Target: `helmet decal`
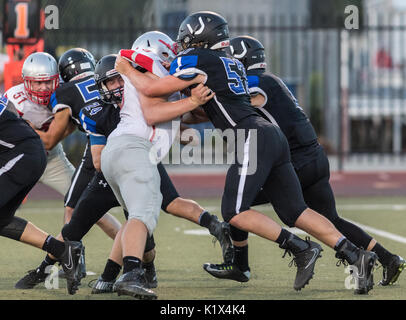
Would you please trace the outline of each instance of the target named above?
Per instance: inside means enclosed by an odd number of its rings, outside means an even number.
[[[237,55],[236,53],[234,56],[235,58],[240,59],[244,57],[247,53],[247,49],[245,45],[244,41],[241,41],[241,45],[243,49],[242,53]]]

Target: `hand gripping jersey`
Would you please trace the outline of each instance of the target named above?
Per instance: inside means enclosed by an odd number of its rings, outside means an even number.
[[[135,135],[150,141],[154,146],[158,162],[162,160],[169,151],[179,129],[180,125],[180,118],[156,125],[150,126],[145,121],[139,99],[138,92],[127,77],[123,76],[124,81],[124,90],[123,105],[121,109],[120,116],[121,119],[116,129],[111,133],[111,137],[122,135]],[[169,74],[167,71],[160,63],[156,55],[151,52],[144,52],[143,50],[142,54],[151,66],[150,70],[151,70],[159,77],[163,77]],[[168,99],[168,101],[176,101],[180,99],[180,93],[173,93]]]
[[[35,138],[39,138],[39,137],[32,128],[15,113],[10,110],[10,107],[8,107],[8,102],[7,98],[0,96],[0,153],[14,148],[18,143],[23,141],[27,139]]]
[[[52,120],[54,116],[52,112],[44,106],[35,103],[28,99],[24,86],[24,84],[20,84],[11,88],[5,93],[5,97],[8,99],[9,103],[12,103],[15,108],[23,119],[28,121],[32,123],[37,130],[47,131]]]
[[[270,74],[266,74],[261,70],[251,70],[247,72],[250,93],[254,95],[259,93],[265,97],[265,101],[263,105],[255,109],[266,119],[271,122],[278,125],[288,140],[292,156],[292,162],[296,168],[306,164],[307,159],[312,159],[312,155],[318,146],[317,136],[313,127],[303,110],[299,105],[298,102],[291,92],[281,79],[274,75]]]
[[[79,115],[82,108],[87,104],[98,100],[100,96],[97,87],[96,83],[93,76],[89,76],[82,79],[76,80],[61,84],[52,95],[50,101],[49,108],[54,114],[60,110],[67,108],[69,108],[71,113],[71,117],[78,126],[79,129],[83,131],[80,121],[80,117]]]
[[[207,115],[215,127],[222,130],[229,128],[234,128],[242,119],[252,116],[258,116],[255,110],[251,107],[249,91],[245,69],[241,62],[236,59],[230,57],[223,51],[218,51],[207,49],[190,48],[184,51],[171,63],[170,74],[181,79],[186,80],[192,79],[198,75],[201,74],[207,77],[205,85],[216,93],[215,97],[208,102],[203,107]]]

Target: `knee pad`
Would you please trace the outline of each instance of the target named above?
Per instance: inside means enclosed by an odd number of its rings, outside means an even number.
[[[11,239],[19,241],[25,229],[28,222],[22,218],[16,217],[15,216],[10,219],[4,220],[0,220],[0,235]]]
[[[244,241],[248,239],[248,232],[241,230],[231,225],[230,224],[231,238],[234,241]]]

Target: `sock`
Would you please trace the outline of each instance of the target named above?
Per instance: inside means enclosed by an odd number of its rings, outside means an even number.
[[[53,259],[48,255],[47,254],[45,258],[42,262],[38,268],[39,269],[44,273],[46,268],[49,266],[53,265],[58,261]]]
[[[289,249],[293,254],[298,253],[305,250],[309,247],[308,243],[285,229],[282,228],[282,230],[277,240],[276,239],[276,243],[278,243],[280,248],[285,249]]]
[[[390,262],[390,261],[393,256],[393,254],[388,251],[378,243],[376,243],[374,247],[373,247],[371,251],[375,252],[378,256],[378,259],[381,264],[385,266],[387,266]]]
[[[199,218],[199,225],[206,228],[209,228],[212,218],[212,215],[207,211],[203,211],[205,212],[202,212]]]
[[[154,260],[147,263],[143,262],[142,265],[142,267],[148,271],[154,268],[154,261]]]
[[[108,259],[104,270],[101,276],[104,281],[111,282],[115,280],[119,274],[121,270],[122,266],[112,260]]]
[[[346,237],[345,236],[341,236],[337,242],[334,248],[337,252],[336,248],[339,249],[337,248],[341,248],[341,247],[344,243],[342,242],[346,240]]]
[[[42,249],[46,251],[52,255],[58,258],[62,256],[65,250],[65,246],[64,242],[60,241],[49,235],[45,241],[43,245]]]
[[[342,239],[340,238],[336,245],[334,249],[337,253],[336,252],[336,257],[340,259],[344,259],[351,265],[352,265],[358,260],[360,252],[360,249],[358,248],[347,239],[346,238]]]
[[[124,266],[123,272],[124,274],[129,272],[137,268],[141,268],[142,264],[141,258],[140,260],[139,258],[132,256],[127,256],[123,258],[123,262]]]
[[[242,247],[234,246],[234,262],[242,272],[248,271],[250,270],[248,262],[248,245]]]

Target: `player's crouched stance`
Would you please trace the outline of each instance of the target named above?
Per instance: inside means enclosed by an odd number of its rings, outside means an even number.
[[[43,145],[39,137],[26,122],[17,116],[16,110],[7,109],[7,98],[0,98],[0,188],[1,192],[0,203],[0,235],[21,242],[26,243],[41,249],[55,256],[61,265],[67,276],[67,285],[69,294],[74,294],[78,286],[76,274],[81,250],[81,243],[72,241],[62,242],[41,230],[31,223],[14,215],[16,211],[28,193],[38,181],[45,170],[47,159]]]

